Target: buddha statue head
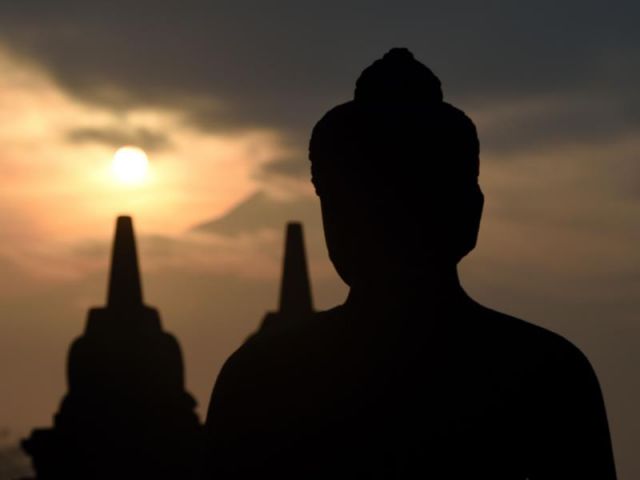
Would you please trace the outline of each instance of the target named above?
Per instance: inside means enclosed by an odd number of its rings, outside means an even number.
[[[313,185],[320,199],[325,235],[330,257],[341,277],[350,285],[373,276],[402,274],[436,268],[452,268],[475,247],[483,204],[483,196],[478,183],[479,167],[479,142],[474,124],[462,111],[443,101],[440,81],[429,68],[417,61],[407,49],[393,49],[364,70],[357,82],[353,100],[337,106],[326,113],[313,129],[309,150]]]

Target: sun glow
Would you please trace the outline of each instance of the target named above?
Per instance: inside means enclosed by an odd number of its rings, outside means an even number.
[[[112,172],[117,180],[122,183],[130,185],[139,184],[145,181],[148,176],[148,170],[149,164],[147,154],[141,149],[134,146],[123,146],[116,151],[113,157],[112,166]]]

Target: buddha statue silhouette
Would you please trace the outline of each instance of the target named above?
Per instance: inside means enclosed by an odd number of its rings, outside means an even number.
[[[440,80],[406,49],[393,49],[363,71],[356,85],[354,100],[333,108],[315,125],[310,142],[311,177],[320,201],[329,257],[351,290],[344,304],[300,322],[290,322],[255,334],[229,358],[219,375],[210,402],[206,427],[208,472],[211,478],[341,478],[526,479],[615,478],[607,419],[597,379],[586,357],[567,340],[549,331],[479,305],[465,294],[458,279],[457,263],[475,247],[484,200],[479,185],[479,143],[473,122],[460,110],[443,101]]]

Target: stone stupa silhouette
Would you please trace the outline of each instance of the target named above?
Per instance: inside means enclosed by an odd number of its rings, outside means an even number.
[[[158,310],[144,305],[132,222],[131,217],[118,217],[113,249],[107,306],[90,309],[85,333],[73,342],[68,357],[68,391],[50,429],[37,429],[23,443],[24,450],[31,455],[38,479],[61,478],[71,479],[158,478],[190,478],[195,476],[202,429],[194,410],[196,403],[184,387],[184,370],[181,350],[175,338],[162,330]]]
[[[302,223],[296,222],[288,222],[286,228],[285,245],[278,311],[267,313],[261,325],[260,330],[274,326],[302,321],[306,318],[311,318],[314,312],[311,289],[307,264]]]

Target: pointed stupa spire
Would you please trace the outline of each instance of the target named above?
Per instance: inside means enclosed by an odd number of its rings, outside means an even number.
[[[303,234],[302,223],[292,222],[287,224],[283,270],[280,295],[279,314],[294,317],[309,315],[313,312],[312,298],[307,266]]]
[[[128,216],[119,216],[117,222],[112,253],[112,257],[107,304],[111,307],[121,308],[142,305],[142,293],[132,218]]]

